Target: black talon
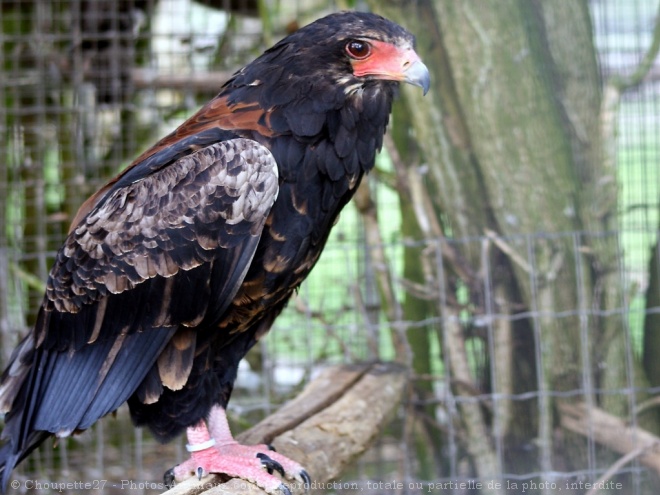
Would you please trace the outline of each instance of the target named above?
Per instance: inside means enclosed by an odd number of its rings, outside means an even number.
[[[281,474],[279,475],[285,476],[285,472],[282,466],[279,462],[275,461],[265,454],[263,453],[257,453],[256,457],[257,457],[266,468],[270,475],[274,470]]]
[[[268,451],[269,450],[275,452],[276,452],[276,450],[274,446],[270,444],[267,444]]]
[[[261,453],[257,453],[256,456],[260,460],[262,464],[266,469],[268,473],[272,475],[274,471],[273,470],[273,463],[272,459],[265,454]]]
[[[290,490],[285,484],[281,484],[279,488],[279,491],[281,491],[283,495],[292,495],[291,491]]]
[[[197,471],[197,476],[199,481],[200,480],[202,479],[204,470],[203,469],[201,466],[199,466],[196,471]]]
[[[174,468],[170,468],[164,473],[163,478],[165,486],[169,489],[173,488],[175,484],[175,481]]]
[[[311,478],[307,472],[307,471],[303,469],[299,474],[303,481],[304,485],[306,485],[306,490],[310,490],[309,489],[311,485]]]

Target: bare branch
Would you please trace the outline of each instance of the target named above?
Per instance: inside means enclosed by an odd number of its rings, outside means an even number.
[[[560,403],[559,408],[561,419],[561,425],[566,429],[592,439],[596,442],[620,454],[629,455],[641,448],[645,450],[634,456],[639,458],[640,462],[660,475],[660,437],[653,434],[639,427],[631,426],[618,417],[610,414],[598,408],[582,403],[574,404]]]
[[[391,363],[383,364],[335,367],[328,369],[306,387],[298,397],[251,429],[238,436],[239,441],[250,444],[271,443],[277,451],[301,463],[308,471],[314,483],[324,483],[335,478],[359,455],[367,448],[389,421],[401,401],[407,380],[407,373],[404,367]],[[181,483],[165,493],[169,495],[196,495],[205,494],[242,495],[246,494],[265,495],[264,491],[247,481],[236,479],[226,481],[226,476],[212,475],[199,480],[193,477]],[[301,483],[286,483],[293,495],[301,495],[307,491]]]

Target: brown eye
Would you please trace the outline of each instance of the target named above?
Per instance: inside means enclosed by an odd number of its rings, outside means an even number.
[[[349,55],[350,56],[355,59],[360,60],[367,58],[371,52],[371,47],[369,43],[362,41],[357,40],[353,40],[348,42],[346,46],[346,50]]]

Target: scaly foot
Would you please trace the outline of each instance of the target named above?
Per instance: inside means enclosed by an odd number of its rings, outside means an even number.
[[[187,429],[188,444],[187,448],[191,453],[190,459],[176,466],[165,473],[165,483],[171,485],[174,480],[181,481],[194,475],[200,479],[210,473],[220,473],[246,480],[256,484],[268,493],[275,495],[290,495],[290,490],[283,481],[272,473],[276,471],[284,477],[309,486],[310,477],[300,464],[272,450],[266,445],[241,445],[234,440],[230,433],[224,409],[214,406],[209,416],[209,429],[203,420],[195,426]]]

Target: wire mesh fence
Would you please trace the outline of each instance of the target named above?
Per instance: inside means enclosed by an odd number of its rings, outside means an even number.
[[[620,412],[626,427],[657,430],[656,412],[648,404],[660,385],[641,381],[638,364],[644,351],[644,321],[659,310],[646,304],[645,293],[654,270],[651,260],[657,239],[660,138],[657,68],[655,64],[642,84],[624,96],[620,110],[616,157],[620,190],[618,231],[539,232],[508,236],[492,234],[466,239],[411,239],[400,236],[399,198],[386,186],[374,179],[371,192],[378,202],[382,245],[369,244],[359,211],[350,205],[335,229],[319,263],[269,335],[243,362],[229,412],[239,428],[262,418],[292,396],[322,368],[331,363],[406,358],[400,353],[425,348],[423,372],[413,373],[409,396],[388,430],[348,473],[325,491],[329,493],[485,493],[499,485],[507,493],[590,493],[588,484],[601,479],[618,493],[653,494],[659,472],[647,454],[657,448],[629,435],[630,447],[623,451],[603,439],[602,407]],[[0,51],[0,219],[0,324],[3,362],[34,320],[52,259],[67,233],[69,222],[84,199],[213,95],[226,77],[296,25],[338,8],[334,3],[282,2],[264,8],[263,2],[161,0],[17,1],[2,1]],[[125,409],[82,434],[41,448],[15,472],[19,491],[54,488],[48,482],[89,481],[103,493],[160,493],[163,470],[184,458],[183,440],[161,447],[145,431],[133,429]],[[658,2],[647,0],[600,0],[589,3],[603,76],[633,72],[651,42]],[[612,244],[621,253],[606,281],[622,289],[615,304],[604,309],[593,303],[593,291],[607,292],[607,287],[594,287],[589,245]],[[504,266],[521,275],[521,291],[530,293],[529,305],[502,298]],[[490,445],[493,476],[480,476],[473,462],[481,443]],[[386,260],[393,295],[400,309],[387,307],[379,280],[383,273],[382,260]],[[548,379],[557,362],[573,362],[561,387]],[[404,259],[411,256],[420,259],[420,277],[409,277]],[[480,282],[469,286],[457,271],[456,258],[465,259],[463,267]],[[554,399],[571,398],[586,408],[559,410]],[[415,319],[405,319],[408,305],[416,305]],[[572,458],[572,444],[580,444],[581,459]],[[456,418],[475,418],[470,428]],[[626,413],[651,408],[642,416]],[[89,492],[75,485],[69,493]],[[596,334],[595,327],[616,329]],[[572,361],[555,357],[570,354]],[[560,294],[578,295],[566,300]]]

